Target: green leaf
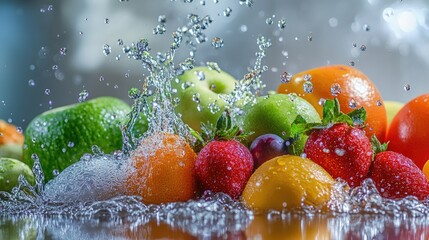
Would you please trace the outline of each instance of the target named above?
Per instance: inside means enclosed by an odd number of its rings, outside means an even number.
[[[374,156],[379,153],[386,151],[388,147],[389,142],[383,143],[380,142],[376,136],[377,135],[372,135],[371,137],[371,141],[373,152],[373,156]]]
[[[366,115],[366,111],[362,106],[361,108],[353,110],[353,111],[347,114],[352,120],[352,124],[356,126],[359,126],[364,125],[367,116]]]

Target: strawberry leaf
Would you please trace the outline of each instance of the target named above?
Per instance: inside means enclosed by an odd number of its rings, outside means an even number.
[[[371,137],[371,141],[373,152],[373,156],[377,155],[379,153],[386,151],[388,147],[389,142],[383,143],[380,142],[376,136],[377,135],[372,135]]]
[[[226,109],[218,119],[215,125],[210,123],[201,123],[201,129],[202,129],[201,133],[196,132],[196,131],[191,129],[191,134],[198,140],[194,147],[197,152],[209,142],[215,140],[226,140],[235,139],[239,141],[246,139],[250,135],[254,132],[243,132],[238,126],[233,124],[230,114]]]
[[[337,98],[334,98],[334,100],[326,100],[323,109],[323,117],[321,123],[306,123],[302,116],[298,115],[294,121],[291,126],[291,135],[295,138],[300,134],[306,133],[314,129],[323,129],[328,128],[337,123],[345,123],[351,126],[357,126],[362,127],[366,119],[366,112],[364,108],[360,108],[353,111],[347,114],[343,113],[340,108],[340,104]]]

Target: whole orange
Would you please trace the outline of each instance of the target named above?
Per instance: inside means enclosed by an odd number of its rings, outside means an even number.
[[[402,109],[396,114],[391,123],[388,132],[386,141],[389,141],[388,149],[394,151],[398,152],[412,159],[417,166],[421,169],[429,158],[429,93],[418,96],[407,103],[406,103]]]
[[[186,201],[194,198],[197,190],[195,167],[195,162],[197,155],[186,141],[178,135],[163,132],[153,134],[141,141],[137,149],[131,153],[132,163],[136,170],[128,177],[126,185],[130,195],[138,195],[142,197],[142,201],[147,204],[157,204],[181,201]]]
[[[334,99],[335,96],[339,101],[342,112],[347,113],[361,107],[365,108],[367,116],[365,131],[367,136],[370,137],[375,134],[382,143],[385,138],[387,130],[387,116],[381,95],[373,82],[363,73],[357,69],[346,65],[331,65],[329,66],[324,66],[297,73],[285,82],[280,84],[277,90],[278,93],[295,93],[309,102],[314,106],[321,116],[323,111],[323,101],[327,99]]]

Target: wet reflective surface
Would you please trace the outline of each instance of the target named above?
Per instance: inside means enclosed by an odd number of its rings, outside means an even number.
[[[0,217],[0,239],[427,239],[429,235],[429,222],[427,218],[408,218],[377,215],[348,214],[335,216],[326,214],[305,215],[298,213],[286,213],[282,214],[257,215],[246,225],[236,228],[232,225],[228,228],[211,230],[197,227],[201,227],[187,223],[187,219],[177,219],[173,222],[168,223],[155,220],[150,220],[144,216],[127,216],[111,218],[101,216],[92,218],[72,218],[56,216],[33,216],[11,217],[6,216]]]

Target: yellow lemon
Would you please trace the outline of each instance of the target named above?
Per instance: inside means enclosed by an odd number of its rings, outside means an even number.
[[[271,209],[275,210],[290,209],[296,209],[301,207],[302,203],[312,206],[321,206],[329,200],[331,188],[335,181],[321,166],[308,159],[290,155],[285,155],[271,159],[260,166],[253,174],[250,178],[246,186],[242,195],[243,201],[249,208],[262,211]]]

